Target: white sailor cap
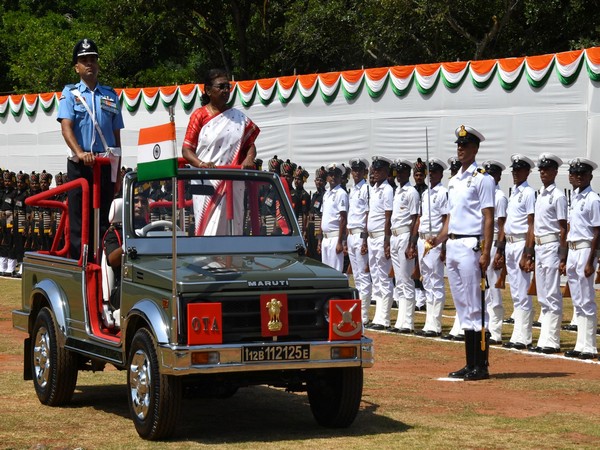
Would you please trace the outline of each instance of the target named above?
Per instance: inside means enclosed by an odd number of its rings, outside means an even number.
[[[456,129],[455,133],[457,140],[454,142],[458,144],[472,142],[478,144],[484,141],[485,137],[479,132],[473,128],[468,126],[462,125]]]
[[[368,160],[364,158],[359,158],[358,157],[350,159],[349,163],[351,168],[354,169],[359,169],[362,164],[363,168],[362,166],[363,169],[368,169],[369,165],[369,164]]]
[[[586,158],[580,157],[569,160],[569,173],[574,173],[572,174],[591,172],[599,167],[595,162],[594,162]]]
[[[556,168],[560,167],[563,163],[562,159],[555,155],[554,154],[545,152],[539,155],[537,165],[538,168],[546,168],[556,166]]]
[[[331,163],[327,165],[326,164],[325,168],[328,174],[331,173],[339,172],[340,175],[344,173],[346,168],[343,164]]]
[[[430,171],[442,171],[447,170],[448,166],[445,162],[438,158],[433,157],[435,158],[430,158],[428,161],[428,166]]]
[[[391,166],[392,162],[392,160],[384,156],[373,156],[372,159],[372,168],[377,169]]]
[[[393,165],[396,169],[397,170],[406,169],[411,170],[414,166],[414,164],[410,161],[406,159],[401,158],[397,158],[399,159],[394,160]]]
[[[511,169],[533,168],[535,165],[533,161],[528,157],[522,154],[516,153],[511,155],[510,160],[511,158]]]
[[[448,166],[451,166],[455,164],[460,164],[460,161],[459,161],[457,156],[452,156],[447,159]]]
[[[494,172],[501,172],[505,170],[506,166],[500,162],[496,160],[485,160],[482,165],[485,170],[489,173]]]

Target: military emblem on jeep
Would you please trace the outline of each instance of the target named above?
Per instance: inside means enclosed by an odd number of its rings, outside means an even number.
[[[282,303],[278,300],[274,298],[266,304],[267,309],[269,313],[269,319],[268,327],[269,331],[280,331],[283,325],[280,320],[280,316],[282,305]]]
[[[341,321],[336,325],[334,330],[338,335],[343,336],[351,336],[355,334],[361,326],[357,322],[353,320],[352,313],[357,307],[359,303],[355,303],[348,311],[344,311],[337,303],[336,307],[341,314]],[[342,331],[349,328],[345,325],[349,325],[350,329],[349,331]]]

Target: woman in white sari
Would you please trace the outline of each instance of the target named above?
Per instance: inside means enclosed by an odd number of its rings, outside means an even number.
[[[244,168],[254,168],[256,153],[254,142],[260,131],[258,127],[240,111],[227,105],[230,94],[231,86],[226,71],[219,69],[212,69],[207,73],[202,98],[202,107],[194,111],[190,118],[182,149],[182,155],[192,167],[211,168],[218,166],[240,166]],[[212,197],[193,195],[196,235],[222,235],[227,233],[225,183],[214,182],[215,193]],[[242,235],[243,223],[243,196],[244,184],[240,182],[233,182],[233,192],[226,194],[233,195],[234,202],[233,235]]]

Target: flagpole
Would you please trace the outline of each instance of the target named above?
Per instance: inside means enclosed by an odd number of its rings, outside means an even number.
[[[172,211],[171,213],[172,223],[172,303],[173,307],[172,309],[173,315],[171,321],[171,338],[172,344],[177,344],[177,333],[172,331],[179,329],[178,322],[180,315],[179,307],[180,307],[177,297],[177,220],[178,184],[176,175],[173,176],[171,181],[172,185]],[[170,122],[174,124],[174,108],[171,104],[169,107],[169,114]],[[172,139],[173,150],[173,154],[177,155],[176,139]]]

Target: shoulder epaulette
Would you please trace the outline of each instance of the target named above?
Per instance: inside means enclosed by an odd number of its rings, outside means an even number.
[[[113,87],[105,85],[101,85],[102,88],[112,92],[116,95],[118,95]]]
[[[479,167],[475,170],[478,172],[482,174],[485,174],[486,172],[484,168],[480,167]]]

